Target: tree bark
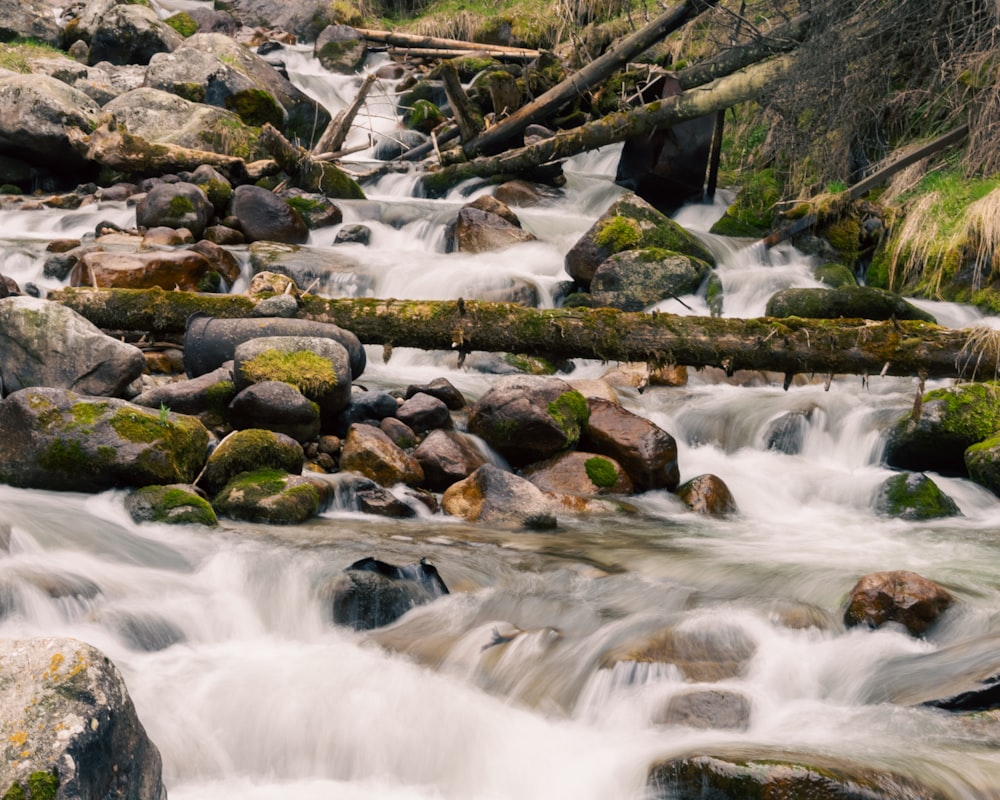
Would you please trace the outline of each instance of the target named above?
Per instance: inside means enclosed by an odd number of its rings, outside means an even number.
[[[309,192],[320,193],[333,198],[364,199],[364,194],[359,185],[338,167],[331,163],[314,158],[309,152],[292,144],[276,129],[268,123],[263,126],[260,137],[260,143],[272,156],[282,170],[287,173],[297,187]]]
[[[443,81],[446,94],[463,142],[474,138],[482,128],[482,119],[475,112],[463,87],[456,66],[448,60],[440,65],[440,73]]]
[[[312,154],[318,158],[322,158],[325,153],[332,153],[341,150],[353,123],[354,119],[364,102],[371,87],[377,79],[377,74],[369,73],[363,82],[353,102],[334,117],[323,132],[313,149]]]
[[[417,49],[431,50],[484,52],[510,56],[517,56],[527,59],[537,58],[540,54],[538,50],[510,46],[496,45],[453,39],[395,32],[358,28],[357,31],[369,41]]]
[[[481,157],[466,163],[453,164],[423,178],[425,189],[432,195],[439,194],[461,181],[473,177],[490,177],[496,175],[515,175],[543,164],[650,132],[659,127],[669,127],[678,123],[722,110],[755,97],[775,79],[789,73],[794,62],[790,56],[782,56],[773,60],[756,64],[706,85],[663,100],[656,101],[625,112],[617,112],[574,129],[560,132],[548,139],[498,155]]]
[[[606,79],[632,59],[673,31],[681,27],[705,8],[716,5],[719,0],[685,0],[680,5],[662,14],[647,25],[624,40],[615,47],[517,111],[464,146],[465,154],[494,153],[531,124],[550,115],[568,102]]]
[[[762,370],[793,374],[877,374],[977,380],[994,379],[1000,364],[1000,333],[948,329],[924,322],[894,321],[775,319],[724,319],[579,308],[538,310],[515,305],[474,301],[408,301],[365,299],[330,299],[306,295],[299,317],[333,323],[354,332],[364,344],[437,350],[511,352],[555,358],[586,358],[719,367],[728,370]],[[51,292],[49,298],[68,306],[105,330],[147,331],[156,336],[184,331],[189,314],[199,310],[220,317],[248,317],[254,301],[240,295],[208,295],[164,291],[67,288]]]

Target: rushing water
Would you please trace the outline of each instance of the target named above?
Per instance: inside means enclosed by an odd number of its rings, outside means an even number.
[[[758,376],[736,387],[705,370],[683,388],[620,389],[622,401],[677,437],[682,480],[710,471],[725,479],[741,511],[727,521],[695,517],[673,495],[654,491],[634,498],[635,514],[561,520],[556,531],[537,533],[467,525],[437,514],[396,522],[335,509],[299,528],[276,528],[223,521],[220,530],[132,523],[118,491],[91,496],[0,488],[0,636],[72,635],[105,650],[123,672],[141,718],[163,756],[165,781],[174,800],[381,798],[392,800],[636,800],[643,797],[647,766],[657,758],[702,753],[765,754],[776,750],[844,760],[917,778],[953,798],[1000,797],[1000,731],[913,703],[951,694],[965,675],[996,674],[1000,595],[999,500],[968,481],[933,476],[961,507],[962,517],[919,524],[875,516],[875,488],[890,473],[879,464],[886,427],[912,403],[915,381],[850,377],[783,388]],[[345,222],[362,221],[374,230],[370,248],[357,248],[379,297],[470,298],[512,279],[529,281],[549,304],[567,250],[619,192],[608,179],[613,152],[576,159],[563,198],[517,213],[540,241],[487,255],[443,254],[443,228],[470,195],[459,191],[438,202],[412,196],[413,175],[390,175],[368,189],[370,200],[343,203]],[[453,592],[380,631],[360,634],[331,625],[324,588],[348,563],[367,555],[402,564],[429,557]],[[911,569],[946,585],[961,601],[923,641],[894,630],[846,631],[840,621],[844,596],[859,576],[881,569]],[[47,289],[56,284],[40,274],[47,239],[84,235],[103,219],[134,225],[134,209],[107,203],[72,211],[0,212],[0,272]],[[776,287],[812,284],[808,260],[789,247],[767,253],[708,239],[719,254],[728,315],[757,316]],[[694,683],[673,666],[601,668],[604,656],[619,645],[666,628],[741,656],[744,668],[714,682]],[[387,366],[373,350],[363,382],[391,389],[445,375],[472,400],[489,388],[491,377],[456,365],[454,355],[397,351]],[[708,686],[739,692],[750,704],[747,730],[705,730],[657,723],[659,709],[675,694]],[[356,81],[322,79],[311,60],[293,52],[296,79],[335,109],[349,100]],[[803,444],[797,456],[766,449],[767,425],[787,412],[802,412]],[[697,207],[681,211],[683,224],[703,231],[718,209]],[[935,307],[950,325],[982,324],[972,309]],[[690,296],[664,310],[704,314],[704,300]],[[600,376],[610,365],[582,361],[570,378]],[[313,233],[311,246],[331,247],[333,231]],[[384,125],[384,104],[369,125]]]

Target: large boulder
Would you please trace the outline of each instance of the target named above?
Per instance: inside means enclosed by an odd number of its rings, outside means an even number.
[[[875,320],[887,320],[893,318],[900,320],[916,320],[934,323],[935,319],[932,315],[918,308],[894,293],[874,287],[845,286],[837,289],[825,288],[789,288],[778,291],[767,301],[766,316],[780,318],[795,317],[823,319],[852,318]]]
[[[451,485],[465,478],[488,461],[482,450],[468,435],[452,430],[437,429],[429,433],[413,453],[425,473],[424,487],[433,491],[443,492]]]
[[[375,284],[374,277],[368,268],[361,264],[353,253],[345,253],[341,250],[320,249],[268,241],[257,241],[250,244],[248,265],[252,275],[270,272],[287,276],[300,286],[313,286],[316,292],[328,297],[353,297],[370,296]]]
[[[572,451],[559,454],[543,461],[532,464],[522,470],[520,474],[544,492],[582,496],[592,496],[606,494],[630,494],[634,491],[632,481],[620,465],[611,458],[580,451]]]
[[[0,298],[0,396],[28,387],[40,386],[71,389],[86,395],[119,396],[145,369],[145,360],[141,350],[107,335],[79,314],[60,304],[26,296]]]
[[[90,645],[74,639],[38,638],[34,639],[5,639],[0,642],[0,727],[4,734],[0,749],[0,790],[5,798],[76,798],[90,800],[113,797],[128,800],[166,800],[166,793],[161,780],[161,756],[139,720],[121,674],[107,656]]]
[[[300,391],[290,384],[283,381],[263,381],[251,385],[240,391],[233,399],[229,407],[229,417],[232,425],[238,429],[257,428],[282,433],[304,443],[317,438],[320,432],[321,420],[319,406],[304,396]]]
[[[98,18],[90,33],[88,63],[108,62],[112,64],[148,64],[154,54],[174,51],[184,42],[182,36],[169,25],[159,19],[154,9],[148,5],[124,3],[114,5]]]
[[[565,267],[570,276],[584,286],[589,285],[598,267],[612,255],[626,250],[656,248],[694,257],[714,267],[715,261],[709,250],[683,228],[636,195],[629,193],[615,201],[570,250],[565,257]]]
[[[253,27],[278,28],[295,35],[297,40],[314,43],[323,29],[338,22],[339,9],[327,0],[298,0],[294,3],[289,3],[284,0],[227,0],[225,7],[239,20],[245,25]]]
[[[166,524],[199,524],[212,527],[219,523],[210,504],[190,485],[175,484],[141,487],[127,496],[125,502],[125,507],[132,519],[137,522],[154,522]]]
[[[164,250],[158,249],[132,253],[108,251],[97,251],[84,254],[71,271],[69,281],[71,286],[136,289],[159,288],[192,292],[215,290],[219,275],[213,265],[203,256],[191,250]]]
[[[163,410],[156,412],[118,399],[87,397],[63,389],[37,388],[21,390],[7,397],[0,405],[0,481],[21,487],[71,491],[100,491],[119,487],[192,482],[205,463],[209,433],[196,418]]]
[[[223,34],[199,33],[189,38],[173,52],[156,54],[150,61],[146,76],[146,85],[176,94],[194,102],[204,103],[234,111],[247,125],[258,126],[270,123],[290,138],[299,138],[309,147],[330,122],[329,114],[266,61]]]
[[[1000,431],[1000,386],[993,383],[973,383],[933,390],[922,397],[919,416],[915,419],[912,412],[902,416],[891,430],[887,438],[885,459],[888,466],[915,471],[933,471],[949,475],[965,475],[965,451],[970,447],[991,437]]]
[[[878,628],[890,622],[901,625],[913,636],[921,636],[954,601],[953,596],[941,586],[916,573],[903,570],[873,573],[862,577],[850,591],[844,616],[844,622],[848,627],[861,626]]]
[[[243,185],[236,188],[230,202],[230,215],[238,220],[240,229],[248,242],[269,241],[287,244],[303,244],[309,239],[309,229],[300,214],[284,199],[261,187],[250,185]]]
[[[55,47],[61,43],[61,32],[56,22],[51,5],[43,0],[0,0],[0,41],[9,41],[19,39],[31,39],[45,43]]]
[[[97,122],[99,108],[86,94],[54,78],[44,75],[26,75],[11,73],[0,73],[0,108],[4,109],[0,117],[0,154],[24,160],[37,166],[56,169],[89,166],[73,146],[73,137],[91,131]]]
[[[328,26],[321,31],[315,42],[314,55],[326,71],[342,74],[353,74],[362,66],[367,50],[367,43],[364,37],[355,29],[346,25],[337,24]]]
[[[675,490],[679,483],[679,472],[676,442],[672,436],[649,420],[639,416],[610,401],[595,398],[589,401],[590,415],[582,433],[581,446],[595,453],[609,456],[617,461],[625,469],[636,488],[640,492],[655,489]]]
[[[623,251],[611,256],[598,267],[593,276],[590,287],[593,305],[616,308],[628,311],[637,311],[665,299],[696,292],[711,270],[710,266],[700,259],[656,248]]]
[[[426,393],[418,392],[405,400],[397,409],[396,417],[419,435],[434,429],[453,427],[453,422],[448,408],[444,401]]]
[[[483,207],[474,203],[467,205],[459,211],[452,233],[453,249],[459,252],[480,253],[503,249],[517,243],[537,240],[535,236],[522,228],[519,220],[505,205],[488,196],[483,197],[509,212],[505,214],[500,208]]]
[[[342,470],[358,472],[383,486],[391,486],[401,483],[413,486],[420,486],[424,480],[424,473],[419,461],[394,443],[388,435],[374,426],[356,422],[349,429],[340,456],[340,466]]]
[[[119,95],[103,106],[103,111],[113,114],[117,122],[125,127],[128,132],[152,143],[161,143],[235,156],[250,160],[260,155],[257,149],[258,129],[248,125],[234,112],[216,106],[193,102],[173,93],[150,87],[139,87]]]
[[[471,409],[468,424],[469,431],[481,437],[514,465],[519,466],[546,458],[576,445],[589,415],[586,399],[562,379],[549,377],[509,376],[499,380]]]
[[[956,516],[962,515],[954,500],[944,493],[933,480],[924,474],[904,472],[887,478],[878,488],[875,500],[875,510],[878,515],[910,520],[922,520]]]
[[[968,474],[971,480],[989,489],[995,494],[1000,495],[1000,436],[992,436],[992,437],[969,447],[964,454],[964,459]]]
[[[251,522],[282,525],[300,524],[314,517],[329,501],[330,493],[328,485],[304,476],[291,475],[275,469],[260,469],[250,472],[240,473],[224,486],[212,501],[213,507],[218,513],[233,519]]]
[[[543,529],[556,527],[556,518],[553,512],[553,504],[542,491],[525,479],[503,470],[491,464],[484,464],[467,478],[451,485],[443,494],[441,507],[447,513],[470,521],[503,526]]]
[[[215,495],[229,482],[242,473],[265,469],[272,469],[291,474],[300,474],[304,463],[303,447],[288,435],[261,429],[246,429],[229,434],[210,454],[201,475],[198,479],[198,485],[210,495]]]
[[[715,682],[743,676],[749,667],[750,661],[756,651],[756,643],[741,629],[734,626],[721,625],[711,630],[695,630],[668,628],[636,636],[623,642],[606,653],[601,660],[601,668],[623,670],[634,674],[636,666],[642,664],[668,664],[674,666],[688,682]]]

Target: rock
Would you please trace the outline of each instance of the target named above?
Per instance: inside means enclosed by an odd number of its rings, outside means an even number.
[[[370,422],[379,422],[385,418],[394,416],[398,408],[398,402],[394,396],[382,391],[367,391],[355,387],[352,391],[350,403],[346,409],[340,413],[331,426],[331,432],[338,436],[346,436],[348,430],[353,423]]]
[[[729,757],[697,756],[655,763],[649,770],[647,786],[649,800],[699,800],[716,799],[762,800],[772,798],[827,800],[941,800],[938,792],[918,785],[908,779],[880,769],[876,770],[847,763],[839,763],[820,755],[807,757],[765,751],[758,757],[751,757],[745,752]]]
[[[921,636],[955,600],[950,593],[935,583],[915,573],[907,571],[888,571],[869,574],[861,578],[850,592],[844,616],[845,625],[852,627],[863,625],[872,628],[878,628],[889,622],[898,623],[914,636]]]
[[[416,130],[404,129],[393,132],[391,136],[382,136],[378,138],[373,153],[374,160],[389,161],[399,157],[404,153],[428,141],[428,137]]]
[[[497,186],[493,197],[509,206],[532,207],[542,205],[547,201],[558,197],[558,192],[550,187],[521,180],[511,180]]]
[[[199,495],[192,485],[173,484],[142,487],[129,494],[125,500],[125,509],[135,522],[153,522],[171,524],[199,524],[207,526],[215,526],[219,523],[209,502]]]
[[[322,229],[340,224],[343,219],[342,209],[325,195],[296,192],[286,197],[286,202],[299,213],[310,230]]]
[[[146,86],[173,93],[193,102],[204,103],[233,111],[249,126],[260,126],[270,122],[289,139],[301,138],[307,147],[311,146],[330,121],[329,114],[277,71],[266,61],[221,33],[197,33],[184,41],[173,53],[161,53],[151,57],[146,76]]]
[[[528,481],[490,464],[484,464],[468,477],[451,485],[444,493],[442,499],[442,510],[451,515],[463,518],[469,521],[502,526],[546,529],[556,527],[556,520],[552,504],[540,490]]]
[[[371,235],[371,230],[368,226],[361,224],[349,224],[342,227],[337,233],[334,240],[334,244],[359,244],[365,246],[370,245]]]
[[[250,317],[266,317],[291,318],[296,317],[300,308],[299,300],[291,295],[276,295],[262,300],[256,305],[251,313]]]
[[[469,431],[479,436],[516,466],[538,461],[575,446],[588,419],[587,401],[567,383],[557,378],[543,377],[509,376],[500,379],[471,409],[468,424]]]
[[[751,707],[749,699],[742,694],[729,690],[710,689],[689,691],[674,695],[653,717],[653,723],[667,725],[678,725],[701,729],[723,729],[746,730],[749,726]]]
[[[387,489],[377,485],[356,490],[355,497],[359,510],[364,513],[391,518],[408,518],[415,517],[417,513],[415,509],[395,496]]]
[[[835,263],[828,263],[813,268],[813,274],[814,278],[829,287],[835,289],[846,287],[857,286],[857,281],[853,273],[845,266]]]
[[[705,474],[696,477],[686,482],[677,489],[676,493],[691,511],[708,516],[721,517],[733,515],[738,513],[738,507],[728,487],[719,477],[712,474]]]
[[[232,364],[228,361],[228,366],[222,367],[214,371],[186,380],[173,382],[154,387],[133,398],[132,402],[137,405],[157,409],[163,406],[179,413],[198,415],[206,413],[222,418],[235,393],[232,378]]]
[[[188,8],[187,13],[198,26],[198,32],[207,33],[220,33],[229,36],[233,36],[239,31],[240,23],[227,11],[201,7]]]
[[[71,142],[70,133],[76,129],[90,131],[96,126],[99,107],[84,93],[48,76],[0,73],[0,106],[5,110],[0,117],[0,155],[24,160],[30,164],[47,169],[68,169],[90,170],[92,166],[79,154]]]
[[[333,8],[327,0],[298,0],[294,3],[289,3],[282,0],[229,0],[227,7],[232,14],[246,26],[255,27],[276,28],[294,35],[296,39],[305,42],[314,42],[323,29],[336,23],[340,13]]]
[[[874,287],[848,286],[836,289],[816,288],[792,288],[780,290],[767,301],[766,316],[779,318],[794,317],[821,319],[853,318],[875,320],[887,320],[893,318],[900,320],[917,320],[935,323],[934,317],[909,303],[894,293]]]
[[[216,169],[208,164],[201,164],[190,174],[190,182],[202,189],[209,200],[218,216],[223,216],[229,205],[233,192],[233,188],[228,178]]]
[[[986,440],[971,446],[964,452],[964,460],[970,479],[976,483],[989,489],[995,494],[1000,495],[1000,436],[994,436]]]
[[[694,257],[714,267],[715,260],[709,251],[681,227],[636,195],[628,193],[617,199],[568,252],[565,258],[565,267],[570,276],[584,286],[589,285],[598,267],[612,255],[626,250],[656,248]]]
[[[148,229],[143,233],[140,246],[141,249],[147,249],[179,246],[193,243],[193,236],[187,228],[154,227]]]
[[[418,439],[417,435],[412,428],[401,420],[394,417],[386,417],[379,422],[379,427],[396,445],[405,450],[416,446]]]
[[[290,384],[282,381],[265,381],[247,386],[233,398],[229,408],[231,424],[238,429],[256,428],[269,430],[286,435],[302,443],[316,439],[320,432],[320,413],[318,405],[304,396],[300,391]]]
[[[415,450],[414,455],[422,467],[425,477],[423,485],[433,491],[442,492],[455,483],[466,478],[488,461],[483,452],[469,436],[453,430],[443,430],[439,429],[430,432]]]
[[[217,244],[203,239],[191,245],[188,249],[206,258],[215,271],[230,288],[241,276],[241,267],[239,261],[227,250]]]
[[[489,252],[502,249],[521,242],[535,241],[537,237],[521,228],[519,224],[513,224],[498,214],[484,211],[473,207],[467,206],[459,211],[453,233],[454,250],[459,252],[476,253]]]
[[[324,69],[335,73],[349,75],[355,73],[361,66],[367,53],[367,41],[357,30],[346,25],[335,24],[328,26],[322,30],[316,40],[313,53]]]
[[[886,479],[879,487],[875,499],[875,510],[878,515],[910,520],[923,520],[957,516],[961,516],[961,512],[953,499],[944,493],[933,480],[922,473],[901,473]]]
[[[607,457],[579,451],[560,454],[544,461],[533,463],[521,471],[523,476],[544,492],[586,496],[609,494],[631,494],[633,490],[632,481],[617,462]]]
[[[418,392],[407,399],[397,408],[396,417],[418,434],[423,434],[431,430],[441,428],[452,428],[453,424],[449,410],[445,402],[427,393]]]
[[[158,249],[135,253],[94,251],[84,254],[73,268],[69,276],[70,285],[76,287],[91,287],[129,289],[146,289],[157,287],[167,290],[175,290],[193,292],[218,290],[218,274],[209,261],[198,253],[191,250],[162,250]]]
[[[801,451],[811,415],[811,411],[791,411],[782,414],[768,423],[763,436],[763,444],[766,449],[792,455],[796,455]]]
[[[681,630],[670,628],[639,636],[616,647],[605,654],[601,660],[601,667],[605,669],[614,668],[618,665],[655,664],[674,665],[689,682],[714,682],[743,676],[756,649],[756,645],[742,629],[729,626],[721,626],[711,630]]]
[[[5,732],[3,758],[0,762],[0,786],[7,798],[94,798],[117,797],[133,800],[167,800],[162,782],[160,754],[143,729],[120,672],[104,654],[90,645],[74,639],[39,638],[0,640],[0,673],[5,677],[0,687],[0,728]]]
[[[437,378],[426,384],[418,385],[412,384],[407,387],[403,398],[408,399],[419,393],[427,394],[440,400],[446,405],[449,410],[459,410],[465,407],[466,403],[465,398],[457,388],[446,378]]]
[[[386,487],[402,483],[412,486],[420,486],[424,480],[423,470],[419,462],[396,445],[383,431],[371,425],[356,423],[350,426],[340,454],[340,466],[342,470],[357,472]]]
[[[595,453],[611,457],[623,467],[639,492],[657,489],[675,490],[679,483],[676,442],[672,436],[650,421],[624,409],[619,405],[600,399],[588,400],[590,415],[582,433],[580,446]]]
[[[598,266],[593,276],[590,287],[594,304],[629,311],[637,311],[668,298],[696,292],[711,270],[708,264],[698,259],[664,250],[652,248],[629,250],[614,254]]]
[[[204,470],[198,480],[198,484],[210,496],[216,495],[227,484],[242,473],[264,470],[269,470],[293,474],[301,473],[304,461],[304,453],[301,445],[289,436],[280,433],[258,429],[247,429],[234,432],[225,437],[208,457]]]
[[[145,65],[112,65],[106,61],[85,67],[84,75],[67,80],[65,72],[61,70],[53,76],[65,81],[88,96],[102,108],[117,98],[142,86],[145,78]],[[89,47],[82,57],[85,62],[89,56]]]
[[[239,220],[240,228],[248,242],[252,242],[264,240],[287,244],[303,244],[309,239],[309,232],[305,222],[296,210],[284,199],[261,187],[250,185],[243,185],[236,188],[231,200],[230,214]]]
[[[119,399],[87,397],[62,389],[23,389],[8,396],[0,406],[0,480],[11,485],[41,489],[94,492],[119,487],[192,482],[205,463],[209,433],[196,418],[165,411],[157,413]]]
[[[281,381],[291,385],[307,398],[317,404],[321,417],[332,419],[350,403],[352,376],[348,352],[339,342],[328,338],[304,336],[274,336],[255,338],[237,345],[234,352],[234,385],[238,394],[250,385],[267,381]]]
[[[313,290],[329,297],[362,297],[370,294],[374,287],[374,277],[353,255],[338,251],[323,250],[272,242],[258,242],[251,243],[249,250],[249,267],[252,274],[271,272],[286,275],[302,287],[314,286]]]
[[[314,518],[330,499],[325,485],[306,477],[288,474],[276,469],[258,469],[250,472],[242,472],[230,480],[213,498],[212,504],[217,512],[230,518],[243,521],[271,524],[300,524]]]
[[[352,564],[324,590],[332,609],[332,616],[335,623],[351,627],[356,630],[369,630],[387,625],[395,621],[413,607],[423,604],[450,593],[436,568],[424,559],[417,563],[400,567],[368,556]]]
[[[172,52],[182,45],[184,40],[172,27],[160,20],[151,6],[126,4],[115,4],[100,16],[90,34],[88,63],[108,62],[112,64],[148,64],[155,54]]]
[[[107,335],[83,317],[63,305],[26,296],[0,298],[0,394],[6,395],[26,387],[37,386],[71,389],[85,395],[118,396],[144,371],[145,361],[141,350]]]
[[[0,41],[6,42],[19,39],[32,39],[56,47],[61,44],[61,31],[55,20],[51,6],[43,0],[0,0]]]
[[[412,105],[406,105],[403,109],[403,124],[407,129],[414,130],[423,134],[430,134],[437,126],[446,121],[446,117],[439,106],[429,100],[420,98],[413,101]]]
[[[163,226],[174,228],[186,228],[199,239],[214,215],[214,209],[203,189],[193,184],[184,182],[160,184],[152,188],[136,206],[136,223],[141,228],[149,228]]]
[[[885,456],[886,464],[896,468],[917,471],[932,471],[947,475],[964,475],[966,470],[964,454],[968,448],[1000,432],[1000,387],[991,383],[974,383],[933,390],[923,395],[919,419],[915,420],[910,412],[899,419],[888,435]]]

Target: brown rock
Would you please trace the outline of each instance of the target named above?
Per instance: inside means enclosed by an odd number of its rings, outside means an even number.
[[[442,508],[446,513],[464,518],[470,521],[539,529],[555,527],[556,521],[550,502],[540,490],[528,481],[490,464],[485,464],[467,478],[452,485],[443,493]]]
[[[728,487],[719,477],[712,474],[704,474],[691,479],[678,488],[677,495],[681,498],[691,511],[710,516],[720,517],[738,513],[738,507]]]
[[[522,475],[543,491],[566,494],[588,496],[607,494],[630,494],[634,491],[632,481],[619,464],[611,458],[581,451],[573,451],[554,456],[550,459],[529,466],[522,471]]]
[[[614,403],[598,399],[588,400],[590,415],[588,423],[584,426],[579,445],[590,451],[613,458],[625,469],[636,488],[640,492],[655,489],[675,490],[679,483],[676,442],[672,436],[650,421],[631,412]]]
[[[433,491],[443,491],[456,482],[465,479],[486,462],[485,456],[469,437],[457,431],[440,429],[430,432],[414,453],[425,473],[425,487]]]
[[[424,472],[419,462],[400,448],[380,429],[371,425],[356,423],[350,427],[340,455],[340,465],[342,470],[355,471],[383,486],[391,486],[400,483],[416,487],[424,482]]]
[[[861,578],[850,592],[843,622],[849,627],[864,625],[875,629],[889,622],[899,623],[913,636],[921,636],[954,601],[953,596],[936,583],[915,573],[907,571],[888,571],[869,574]]]
[[[70,274],[70,285],[87,287],[144,289],[158,287],[169,290],[177,288],[183,291],[199,291],[200,284],[213,269],[212,264],[200,254],[189,250],[165,251],[157,250],[137,253],[103,252],[90,252],[83,255]]]

